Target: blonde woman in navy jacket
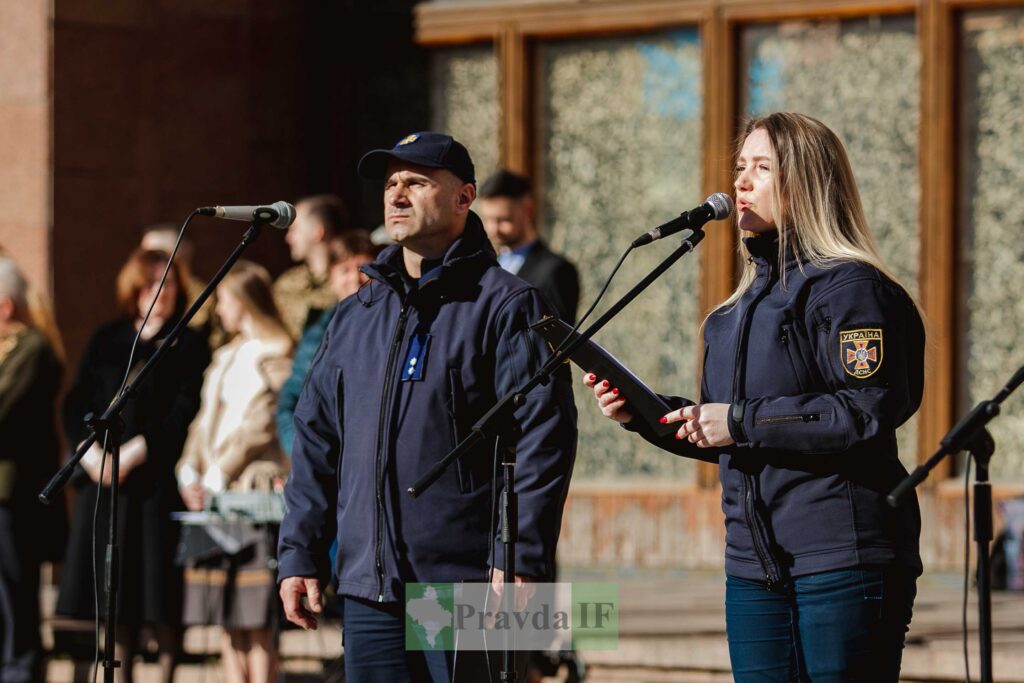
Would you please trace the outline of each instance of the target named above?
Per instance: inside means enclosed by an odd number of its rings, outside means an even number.
[[[679,408],[661,418],[680,425],[674,437],[659,437],[634,419],[626,400],[601,377],[585,376],[603,413],[671,453],[719,463],[726,525],[727,631],[734,677],[738,681],[898,681],[902,649],[922,568],[918,548],[920,514],[914,497],[895,510],[885,504],[885,494],[907,474],[898,458],[895,431],[918,409],[922,394],[924,330],[915,302],[883,264],[874,247],[846,152],[836,135],[820,122],[801,114],[777,113],[748,122],[737,156],[735,187],[737,213],[747,259],[737,290],[710,314],[704,325],[704,370],[699,403],[670,397]]]

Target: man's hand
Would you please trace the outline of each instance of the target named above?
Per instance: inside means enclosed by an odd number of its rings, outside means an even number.
[[[320,585],[318,579],[309,577],[288,577],[281,582],[279,592],[283,605],[286,617],[289,621],[307,630],[317,630],[318,622],[314,615],[322,613],[323,607]],[[302,604],[302,595],[307,597],[310,610],[305,609]]]
[[[526,609],[527,604],[536,592],[535,579],[528,576],[516,575],[514,583],[515,589],[515,602],[514,611],[522,611]],[[496,594],[499,606],[501,603],[504,587],[504,574],[502,569],[493,568],[491,576],[491,590]]]

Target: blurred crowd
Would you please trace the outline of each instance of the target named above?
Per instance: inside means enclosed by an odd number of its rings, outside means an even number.
[[[276,527],[272,520],[223,529],[244,551],[228,553],[220,543],[196,548],[195,533],[187,544],[174,512],[210,512],[224,492],[274,493],[287,478],[291,413],[334,306],[366,281],[359,269],[381,250],[365,230],[352,228],[340,198],[324,194],[300,200],[285,240],[297,265],[273,280],[263,265],[239,260],[126,406],[119,459],[118,542],[121,558],[115,657],[129,663],[140,646],[156,645],[162,680],[172,680],[184,625],[209,624],[222,626],[222,662],[229,681],[273,680],[276,668],[277,603],[274,564]],[[105,617],[104,560],[112,467],[101,438],[85,454],[71,481],[72,501],[69,524],[60,505],[44,507],[35,498],[64,457],[89,436],[88,415],[99,415],[156,352],[205,285],[191,270],[192,245],[184,239],[173,262],[169,257],[179,236],[175,226],[148,227],[116,277],[117,318],[96,327],[58,405],[65,368],[63,344],[48,300],[19,270],[16,254],[0,252],[0,588],[2,681],[44,680],[39,628],[39,567],[44,561],[62,561],[55,614],[89,621]],[[123,666],[118,673],[122,681],[132,681],[132,666]]]
[[[216,512],[228,495],[245,494],[258,501],[279,493],[288,474],[295,406],[336,304],[368,281],[359,267],[374,260],[387,242],[386,234],[353,228],[343,201],[331,194],[302,198],[285,238],[295,265],[274,279],[259,263],[239,260],[126,406],[120,443],[118,529],[120,564],[115,657],[123,663],[117,680],[132,681],[132,660],[142,647],[155,652],[163,681],[172,681],[186,625],[219,625],[222,666],[228,681],[274,681],[278,667],[276,641],[281,625],[275,566],[277,524],[272,516],[247,523],[229,522]],[[191,270],[193,247],[172,224],[148,226],[115,279],[118,316],[97,326],[76,368],[68,368],[50,301],[17,267],[17,254],[0,253],[0,555],[0,681],[43,681],[44,658],[40,641],[39,568],[44,561],[61,563],[55,612],[59,617],[100,622],[106,614],[104,549],[107,545],[112,467],[102,437],[89,448],[72,478],[70,523],[62,505],[42,506],[35,497],[63,460],[90,435],[89,416],[100,414],[158,350],[206,284]],[[501,171],[483,184],[479,210],[503,267],[536,284],[564,319],[573,320],[579,295],[576,268],[544,246],[535,229],[529,180]]]

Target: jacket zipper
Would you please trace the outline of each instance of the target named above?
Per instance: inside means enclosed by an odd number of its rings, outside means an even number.
[[[808,413],[804,414],[781,415],[759,418],[754,422],[759,425],[775,425],[801,422],[816,422],[820,420],[820,413]]]
[[[409,307],[403,302],[388,354],[378,426],[377,449],[375,463],[376,487],[375,544],[375,560],[378,582],[378,602],[384,602],[383,534],[384,493],[383,488],[384,457],[387,441],[385,430],[389,417],[394,394],[394,376],[398,353],[408,316]]]
[[[742,473],[744,509],[747,526],[751,533],[752,543],[769,588],[781,582],[781,577],[776,569],[777,565],[771,555],[770,547],[761,535],[765,533],[753,500],[753,475]],[[741,399],[740,383],[744,341],[752,313],[756,306],[770,291],[774,276],[770,271],[764,288],[752,299],[750,304],[743,313],[737,345],[733,379],[733,402]]]

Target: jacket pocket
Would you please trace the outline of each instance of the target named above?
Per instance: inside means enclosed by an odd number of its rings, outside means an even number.
[[[340,491],[341,483],[342,462],[343,464],[342,454],[344,447],[344,381],[342,368],[338,367],[334,370],[336,391],[335,396],[336,401],[335,412],[335,426],[338,438],[339,447],[338,460],[336,464],[336,473],[337,483]]]
[[[809,393],[818,390],[822,387],[822,376],[816,369],[813,357],[809,354],[802,329],[793,322],[787,322],[782,325],[780,332],[780,340],[785,348],[790,365],[798,384],[801,393]]]
[[[460,423],[460,417],[466,415],[466,398],[459,369],[455,368],[448,368],[449,389],[448,404],[448,418],[452,447],[460,443],[466,434]],[[473,490],[474,484],[472,473],[472,468],[467,465],[465,457],[458,459],[455,464],[460,493],[467,493]]]

